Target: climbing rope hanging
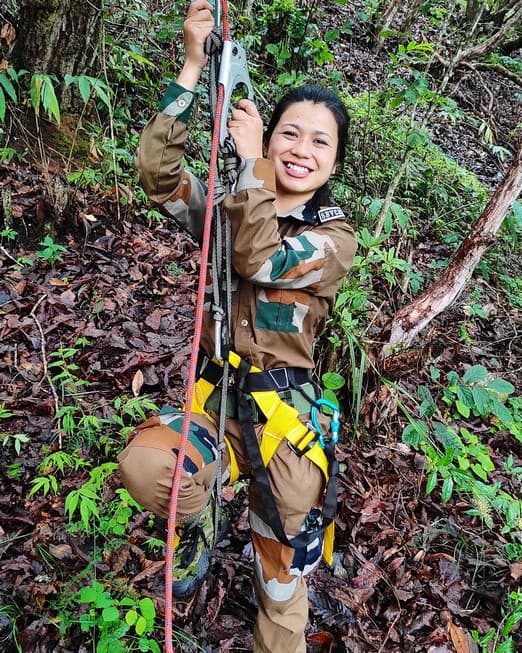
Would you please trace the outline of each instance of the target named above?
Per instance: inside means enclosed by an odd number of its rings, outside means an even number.
[[[202,242],[194,327],[183,422],[180,442],[170,498],[165,564],[165,653],[173,653],[173,571],[175,532],[178,498],[191,420],[192,400],[197,374],[198,355],[200,346],[209,256],[213,224],[221,226],[221,215],[218,208],[225,195],[219,176],[218,161],[220,150],[224,159],[224,175],[229,186],[233,179],[235,150],[226,130],[227,111],[233,90],[239,84],[243,84],[248,88],[249,96],[253,95],[246,67],[246,59],[243,48],[231,40],[227,0],[216,0],[216,24],[208,43],[210,66],[210,90],[212,129],[207,195]],[[216,345],[219,349],[217,358],[221,359],[221,328],[216,333]],[[222,301],[213,314],[219,314]],[[224,241],[229,242],[230,235],[226,233]],[[215,261],[221,254],[216,250]],[[230,273],[227,269],[224,276],[229,277]],[[218,463],[218,476],[221,467]],[[215,304],[219,304],[215,295]]]

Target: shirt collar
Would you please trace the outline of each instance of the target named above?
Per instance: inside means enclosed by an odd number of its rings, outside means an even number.
[[[305,203],[286,213],[278,216],[278,217],[283,218],[293,218],[299,221],[304,222],[308,224],[314,225],[316,220],[316,213],[313,207],[312,202],[312,198]]]

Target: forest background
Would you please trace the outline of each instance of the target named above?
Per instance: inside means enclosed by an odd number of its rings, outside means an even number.
[[[353,122],[346,166],[335,182],[335,197],[358,231],[359,253],[339,293],[331,321],[315,352],[325,394],[340,404],[343,418],[336,556],[333,571],[323,567],[310,579],[309,651],[467,653],[522,651],[522,543],[521,246],[522,2],[518,0],[295,1],[255,2],[242,0],[230,6],[233,34],[247,49],[256,101],[264,117],[286,87],[308,81],[333,86],[347,103]],[[193,242],[167,222],[141,191],[133,164],[139,134],[181,62],[181,29],[186,3],[145,0],[87,3],[27,0],[0,2],[0,457],[0,649],[6,652],[160,651],[162,646],[164,522],[141,510],[120,485],[115,460],[135,425],[164,403],[180,405],[188,372],[199,253]],[[238,484],[224,494],[232,531],[216,550],[210,578],[191,603],[175,607],[176,641],[182,651],[250,651],[254,614],[244,485]],[[205,179],[209,146],[208,88],[203,80],[187,153],[187,165]]]

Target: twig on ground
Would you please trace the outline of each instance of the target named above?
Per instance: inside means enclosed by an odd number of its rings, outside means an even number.
[[[57,413],[59,409],[59,400],[58,395],[50,377],[48,370],[45,337],[41,324],[36,316],[36,311],[40,304],[46,299],[47,295],[42,295],[36,303],[30,313],[30,315],[33,319],[39,331],[41,338],[41,344],[40,346],[42,358],[43,372],[43,378],[48,381],[54,399],[55,413]],[[60,431],[58,436],[59,442],[59,448],[62,449],[62,436]]]

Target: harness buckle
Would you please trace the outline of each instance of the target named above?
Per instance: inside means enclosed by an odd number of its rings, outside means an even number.
[[[296,454],[299,458],[303,456],[315,446],[318,440],[319,435],[315,434],[317,436],[310,440],[307,445],[303,448],[299,448],[298,444],[294,444],[287,440],[288,446],[294,454]]]

